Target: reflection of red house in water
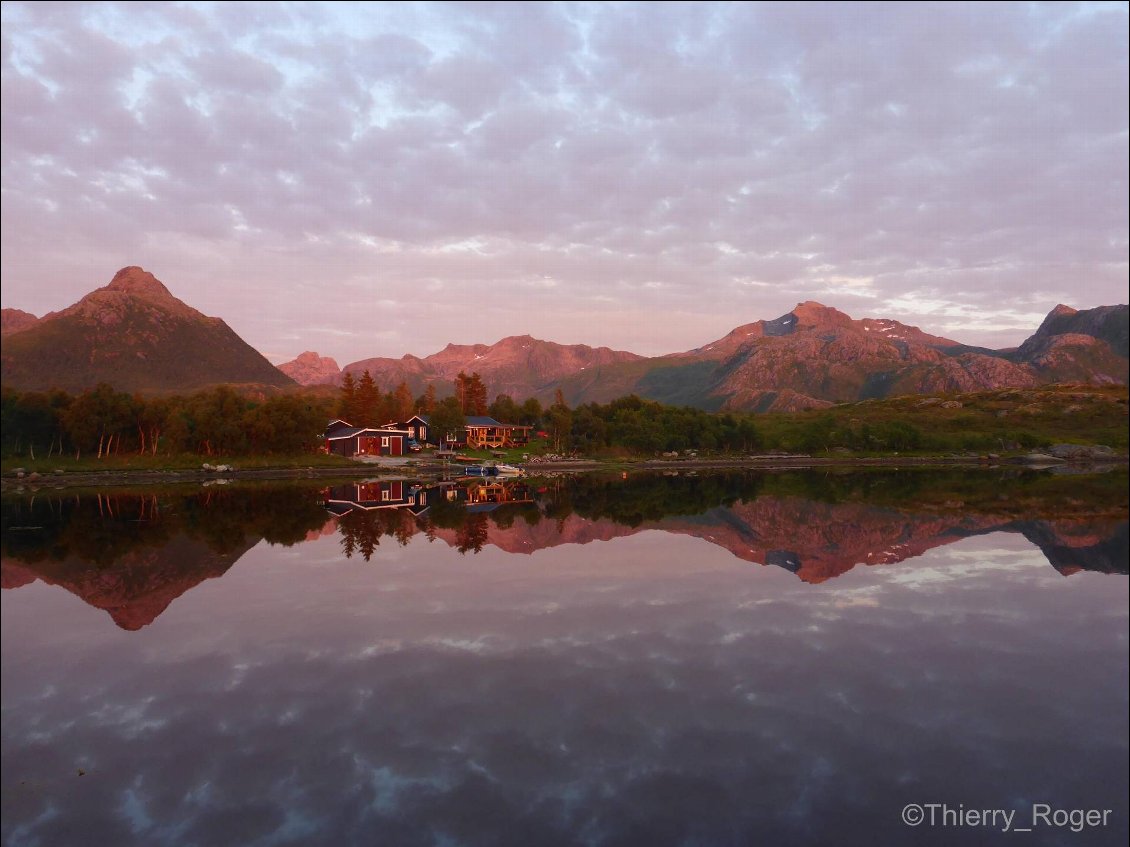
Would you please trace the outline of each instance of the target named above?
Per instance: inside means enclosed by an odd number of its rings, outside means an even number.
[[[474,483],[466,489],[466,501],[472,511],[490,511],[497,506],[510,503],[523,504],[533,502],[529,489],[524,483],[494,481],[492,482]]]
[[[370,511],[380,509],[407,509],[419,517],[438,501],[461,504],[472,512],[487,512],[506,504],[528,504],[534,502],[529,488],[523,483],[511,481],[494,481],[462,485],[452,482],[443,482],[427,487],[405,480],[385,480],[340,485],[324,490],[323,501],[326,509],[339,517],[355,510]]]
[[[406,452],[407,431],[388,427],[355,427],[342,420],[336,420],[328,424],[324,433],[326,452],[349,457],[361,455],[382,456],[403,456]]]
[[[414,513],[418,514],[426,510],[429,504],[429,490],[407,480],[383,480],[334,486],[324,493],[324,505],[327,510],[339,516],[355,510],[395,509],[407,508]]]

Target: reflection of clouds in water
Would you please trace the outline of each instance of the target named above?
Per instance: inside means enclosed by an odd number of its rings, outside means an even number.
[[[1125,809],[1125,579],[1079,576],[1073,590],[1031,550],[1028,571],[968,571],[935,552],[911,564],[855,571],[836,584],[802,585],[788,572],[755,571],[708,547],[698,572],[687,576],[660,559],[701,543],[637,537],[601,547],[642,567],[633,579],[601,577],[599,568],[532,571],[515,558],[485,550],[475,570],[452,570],[427,547],[407,547],[397,593],[379,592],[379,568],[308,571],[269,548],[179,603],[157,626],[128,636],[98,631],[76,648],[56,649],[48,633],[21,646],[27,657],[12,665],[5,635],[4,774],[47,786],[36,793],[5,795],[4,830],[21,825],[44,843],[66,842],[78,825],[93,844],[206,843],[568,844],[787,843],[878,843],[902,838],[896,811],[909,801],[975,802],[1011,806],[1017,796]],[[6,603],[5,626],[29,626],[35,610]],[[968,541],[970,553],[996,562],[1000,547],[988,539]],[[948,576],[928,586],[895,577],[920,569]],[[79,758],[98,779],[67,780]],[[640,561],[657,559],[650,580]]]

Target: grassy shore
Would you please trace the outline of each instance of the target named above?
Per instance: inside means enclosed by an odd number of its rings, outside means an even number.
[[[304,453],[295,455],[205,456],[193,454],[163,455],[115,454],[100,458],[88,455],[76,459],[73,455],[58,455],[33,459],[28,456],[4,458],[0,463],[0,470],[6,475],[13,473],[18,469],[47,475],[61,469],[64,473],[116,473],[202,470],[203,464],[229,465],[241,470],[258,470],[324,468],[351,469],[357,464],[343,457],[318,453]]]

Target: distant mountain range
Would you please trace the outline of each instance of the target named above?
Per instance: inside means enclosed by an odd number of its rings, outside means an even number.
[[[452,345],[429,357],[377,358],[353,362],[334,373],[333,362],[310,353],[279,367],[303,384],[338,384],[346,371],[358,376],[366,370],[385,388],[405,381],[416,395],[432,382],[442,393],[450,393],[451,379],[460,371],[478,371],[493,394],[507,393],[519,399],[533,395],[548,401],[559,388],[569,403],[603,402],[632,393],[667,403],[713,409],[788,411],[902,394],[973,391],[1032,386],[1063,381],[1126,384],[1129,374],[1127,355],[1127,305],[1079,311],[1058,305],[1033,335],[1015,350],[993,350],[968,346],[889,319],[854,319],[836,309],[807,301],[780,318],[742,325],[716,341],[683,353],[647,358],[626,352],[578,345],[567,347],[527,336],[507,337],[493,345]]]
[[[174,297],[157,278],[137,266],[120,269],[107,286],[97,289],[66,309],[38,318],[15,309],[3,309],[2,382],[7,387],[29,390],[61,389],[76,393],[106,381],[119,390],[147,392],[189,391],[219,384],[250,384],[277,387],[294,386],[294,382],[238,336],[222,319],[206,316]]]
[[[685,352],[650,358],[624,351],[554,343],[525,336],[510,336],[492,345],[450,345],[428,357],[368,358],[339,367],[334,360],[309,351],[276,369],[217,318],[208,318],[175,298],[153,275],[133,266],[118,272],[111,283],[65,310],[39,318],[16,309],[3,309],[3,382],[13,388],[82,390],[104,380],[124,390],[157,392],[192,390],[224,382],[278,387],[340,384],[343,374],[369,372],[385,391],[404,381],[417,396],[431,383],[441,397],[452,392],[452,380],[460,371],[480,373],[490,393],[550,400],[559,389],[570,404],[609,400],[631,393],[663,402],[712,409],[787,411],[902,394],[975,391],[1063,382],[1125,384],[1128,380],[1128,306],[1107,306],[1081,311],[1057,305],[1031,337],[1016,349],[994,350],[969,346],[890,319],[857,319],[816,302],[799,303],[788,315],[741,325],[720,339]]]

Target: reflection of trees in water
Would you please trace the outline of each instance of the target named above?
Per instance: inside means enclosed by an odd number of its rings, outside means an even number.
[[[22,562],[59,561],[72,557],[102,568],[141,548],[160,548],[179,534],[203,541],[212,551],[223,553],[244,549],[250,540],[266,539],[269,543],[290,546],[303,540],[310,531],[323,527],[326,517],[314,489],[307,487],[235,488],[209,489],[188,494],[122,492],[75,495],[40,495],[30,498],[5,498],[0,506],[3,526],[3,555]]]
[[[1092,511],[1116,517],[1126,509],[1127,471],[1067,477],[1018,469],[989,470],[947,469],[802,470],[774,473],[744,470],[715,473],[590,474],[510,483],[498,491],[479,482],[469,486],[438,486],[427,490],[426,509],[419,518],[408,508],[356,509],[338,519],[343,553],[370,559],[383,538],[392,537],[403,547],[416,533],[435,541],[440,530],[454,530],[457,550],[478,552],[484,547],[491,524],[503,530],[550,519],[561,529],[572,514],[589,520],[606,519],[633,528],[674,516],[691,517],[765,496],[789,496],[827,503],[855,502],[907,511],[981,513],[1028,518],[1091,517]],[[41,493],[29,498],[5,498],[2,504],[3,556],[26,563],[75,559],[104,568],[139,548],[160,548],[182,533],[219,553],[239,551],[262,538],[273,544],[294,545],[324,526],[327,517],[320,490],[307,485],[219,486],[185,493],[138,491],[87,494]],[[474,499],[490,512],[469,511],[468,504]]]
[[[458,530],[456,536],[456,548],[461,553],[465,553],[470,550],[476,553],[481,551],[488,538],[488,514],[467,514],[467,519]]]
[[[394,537],[400,546],[406,546],[416,531],[414,515],[403,509],[385,509],[373,510],[355,509],[338,518],[338,530],[341,536],[341,547],[346,558],[351,558],[358,553],[365,561],[369,561],[380,543],[382,537]]]

